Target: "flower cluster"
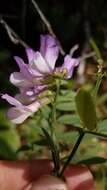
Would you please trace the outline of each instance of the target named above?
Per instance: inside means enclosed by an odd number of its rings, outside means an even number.
[[[19,72],[15,72],[10,75],[10,82],[14,85],[19,88],[19,93],[14,97],[9,96],[11,95],[6,94],[2,95],[2,98],[8,101],[12,106],[8,111],[7,114],[8,118],[14,123],[19,124],[23,122],[26,118],[30,116],[34,113],[45,104],[49,103],[50,101],[48,97],[44,97],[40,99],[38,99],[38,95],[48,89],[48,84],[44,80],[50,76],[54,76],[56,72],[61,73],[65,72],[64,73],[64,78],[67,79],[71,78],[75,65],[76,67],[79,63],[79,59],[75,59],[70,56],[71,55],[66,55],[64,58],[64,62],[61,67],[55,67],[55,64],[59,54],[59,48],[58,43],[56,39],[49,35],[45,35],[45,36],[41,35],[40,42],[40,51],[34,51],[30,48],[26,49],[26,51],[28,59],[28,63],[26,63],[19,57],[15,57],[15,59],[18,65],[20,70]]]

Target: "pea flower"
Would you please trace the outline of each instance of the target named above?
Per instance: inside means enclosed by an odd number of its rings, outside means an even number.
[[[13,72],[10,76],[10,82],[14,85],[19,88],[19,94],[14,97],[12,97],[7,94],[2,95],[2,98],[8,101],[12,106],[13,107],[9,109],[7,113],[8,118],[14,123],[22,123],[26,118],[30,116],[34,113],[45,104],[49,103],[50,99],[47,97],[45,97],[40,100],[38,100],[38,94],[39,94],[48,89],[48,85],[44,82],[49,76],[53,76],[57,72],[62,73],[64,70],[65,72],[64,78],[67,79],[71,78],[73,73],[74,67],[78,65],[79,63],[79,59],[71,58],[70,55],[66,55],[64,59],[64,62],[61,67],[55,67],[55,64],[59,54],[59,48],[58,43],[56,39],[49,35],[45,35],[45,36],[41,35],[40,42],[40,51],[36,51],[36,52],[30,48],[26,49],[26,53],[28,58],[28,63],[25,63],[21,58],[16,56],[14,57],[19,67],[20,71],[18,72]]]
[[[49,103],[49,99],[48,98],[44,98],[39,101],[30,102],[27,106],[26,102],[23,101],[23,104],[15,98],[11,96],[7,95],[9,94],[5,94],[1,96],[3,97],[2,98],[6,100],[8,101],[6,102],[9,102],[12,106],[7,112],[7,116],[12,122],[16,124],[20,124],[24,121],[30,116],[36,112],[44,105],[48,103]],[[24,98],[23,99],[24,101]]]
[[[28,59],[28,64],[25,64],[23,60],[21,58],[17,57],[15,57],[15,59],[20,69],[20,72],[15,72],[11,74],[10,78],[10,82],[16,86],[20,88],[26,88],[28,89],[34,87],[34,91],[41,91],[45,87],[42,82],[46,75],[51,75],[58,69],[54,67],[59,54],[59,50],[58,43],[56,39],[49,35],[43,36],[42,34],[41,36],[41,40],[40,52],[38,51],[36,52],[34,51],[30,48],[26,49],[26,51]],[[76,67],[79,63],[79,59],[72,58],[68,55],[64,57],[64,62],[60,68],[58,68],[59,72],[65,70],[66,70],[66,74],[65,78],[67,79],[71,78],[75,65]]]

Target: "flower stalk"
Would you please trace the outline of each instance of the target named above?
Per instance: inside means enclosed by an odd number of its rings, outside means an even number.
[[[78,149],[81,142],[85,134],[83,130],[80,130],[79,132],[79,136],[76,143],[75,144],[73,148],[73,149],[68,157],[68,158],[63,167],[61,171],[60,172],[59,176],[61,177],[63,174],[65,170],[68,166],[73,158],[77,150]]]

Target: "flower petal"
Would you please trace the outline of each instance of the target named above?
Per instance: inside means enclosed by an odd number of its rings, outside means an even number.
[[[20,124],[26,120],[28,116],[29,117],[31,114],[32,113],[25,111],[24,111],[21,109],[14,107],[12,108],[10,108],[7,113],[7,116],[11,121],[12,122],[16,124]]]
[[[67,69],[67,75],[68,76],[64,77],[68,79],[71,78],[74,70],[74,66],[75,67],[79,65],[79,59],[73,58],[71,58],[68,54],[66,57],[65,55],[63,66],[62,64],[61,69]]]
[[[12,120],[10,121],[16,124],[20,124],[30,116],[34,113],[38,111],[38,110],[42,105],[40,102],[36,101],[32,103],[27,106],[23,106],[22,108],[18,107],[13,107],[8,110],[7,115],[8,119]]]
[[[19,106],[19,107],[23,105],[18,101],[18,100],[11,96],[7,94],[3,94],[5,95],[2,95],[2,99],[3,99],[7,100],[8,104],[9,102],[10,104],[15,106]]]
[[[32,80],[32,77],[31,72],[30,74],[28,67],[29,69],[29,65],[24,63],[24,61],[19,57],[15,56],[14,58],[16,61],[20,69],[20,71],[23,75],[23,76],[29,80]]]
[[[54,69],[56,60],[57,60],[59,52],[59,49],[57,41],[55,38],[49,35],[44,35],[46,36],[41,35],[41,42],[40,51],[42,55],[45,59],[49,65],[49,66],[51,69],[52,70]]]
[[[41,55],[40,52],[36,52],[35,57],[35,58],[31,64],[32,69],[36,70],[41,73],[43,74],[44,73],[49,73],[51,71],[47,63],[47,61],[46,63],[44,59]]]
[[[37,112],[38,110],[38,109],[47,104],[50,103],[51,100],[48,98],[45,98],[41,99],[38,101],[33,102],[33,103],[28,106],[25,107],[33,113]]]
[[[19,72],[15,72],[11,74],[10,77],[10,82],[16,86],[19,87],[31,87],[33,85],[31,81],[27,80],[23,75],[23,74]]]
[[[18,94],[15,96],[16,99],[22,103],[22,104],[27,105],[31,104],[35,99],[35,96],[29,96],[25,94],[20,94],[22,93]]]
[[[38,110],[41,106],[40,102],[38,101],[36,101],[31,104],[27,106],[27,110],[28,109],[33,113],[37,112]]]
[[[27,48],[26,51],[29,63],[33,61],[35,57],[35,53],[36,53],[33,49],[29,48]]]
[[[30,65],[29,63],[29,68],[28,69],[32,76],[33,77],[42,77],[42,73],[39,72],[41,71],[38,71],[36,66],[35,65],[33,61]]]

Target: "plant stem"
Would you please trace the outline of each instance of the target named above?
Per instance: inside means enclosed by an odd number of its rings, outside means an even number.
[[[96,100],[96,99],[100,85],[102,81],[103,76],[104,76],[102,71],[103,67],[103,61],[100,50],[99,49],[96,43],[92,37],[90,40],[91,41],[89,41],[96,54],[98,65],[98,70],[97,75],[98,73],[97,77],[97,81],[95,87],[93,91],[93,95],[95,102]]]
[[[53,138],[54,134],[54,127],[56,124],[56,103],[59,92],[60,88],[60,82],[58,78],[56,81],[56,92],[54,100],[52,112],[51,119],[51,135]]]
[[[104,74],[98,73],[97,80],[93,93],[94,100],[96,101],[96,99],[98,92],[100,86],[102,81],[103,75]]]
[[[58,145],[55,133],[56,118],[56,103],[60,88],[60,80],[58,79],[56,79],[56,90],[53,106],[51,116],[50,131],[51,129],[51,136],[55,149],[54,153],[52,150],[52,157],[54,164],[54,175],[59,176],[60,164],[59,148],[59,145]]]
[[[74,146],[73,150],[72,151],[68,157],[68,158],[63,167],[59,175],[60,178],[63,174],[65,170],[69,164],[76,152],[85,134],[84,131],[81,130],[79,133],[79,136],[75,145]]]
[[[83,128],[79,127],[74,127],[73,128],[77,130],[75,131],[82,131],[86,134],[90,134],[95,135],[100,137],[107,138],[107,134],[104,134],[97,132],[85,130]]]
[[[89,131],[84,131],[85,135],[86,133],[89,134],[95,135],[100,137],[107,138],[107,135],[106,134],[102,134],[97,132]]]

